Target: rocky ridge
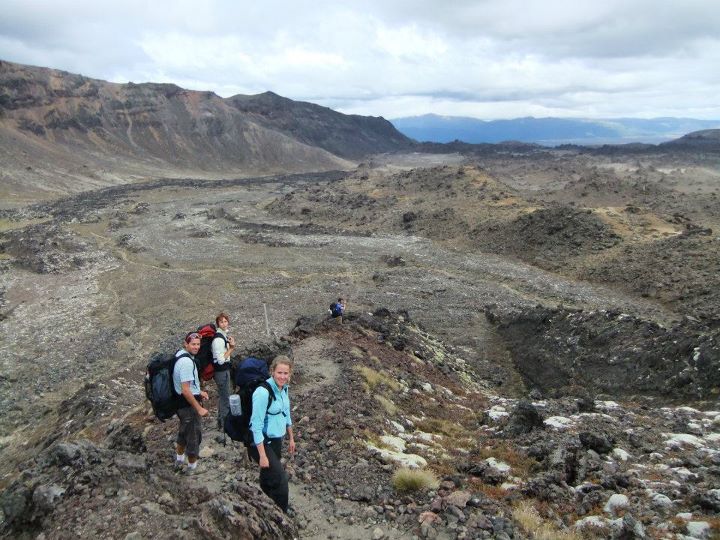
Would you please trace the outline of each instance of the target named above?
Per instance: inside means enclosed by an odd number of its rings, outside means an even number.
[[[495,324],[512,351],[514,362],[525,379],[528,388],[535,388],[544,394],[571,395],[577,391],[608,395],[631,400],[645,397],[678,402],[706,401],[710,404],[720,393],[720,352],[717,328],[710,329],[696,320],[686,319],[671,328],[618,311],[588,311],[541,307],[520,311],[503,310],[491,305],[485,315]]]
[[[0,61],[0,158],[4,163],[2,195],[9,201],[21,201],[27,198],[53,197],[141,179],[192,174],[214,178],[229,174],[240,175],[316,171],[352,167],[351,161],[371,152],[392,151],[408,147],[411,142],[383,119],[345,115],[313,104],[296,102],[270,93],[224,99],[211,92],[185,90],[173,84],[115,84],[61,71]]]
[[[534,397],[531,402],[497,396],[460,354],[411,322],[407,314],[378,309],[371,315],[350,313],[344,326],[323,318],[302,318],[288,336],[242,354],[289,352],[297,362],[293,407],[299,454],[288,463],[296,515],[290,519],[279,514],[255,486],[255,471],[237,447],[220,445],[210,437],[205,443],[199,475],[179,476],[171,470],[173,422],[147,424],[146,407],[132,405],[125,415],[108,423],[98,412],[99,389],[87,388],[68,402],[68,417],[86,420],[69,430],[66,421],[55,426],[55,438],[2,494],[3,535],[18,538],[57,538],[105,535],[129,538],[190,538],[199,534],[217,538],[295,537],[376,538],[530,538],[541,525],[557,538],[704,538],[716,531],[720,500],[720,412],[683,407],[636,406],[632,408],[607,399],[593,398],[589,386],[585,397]],[[393,486],[393,473],[403,466],[431,471],[439,479],[436,485],[417,492],[398,492]]]
[[[397,231],[433,239],[463,250],[473,250],[513,257],[539,267],[571,277],[620,287],[635,295],[657,299],[678,313],[710,321],[715,320],[718,304],[714,290],[720,251],[713,231],[719,226],[717,196],[712,178],[696,190],[711,190],[703,195],[688,193],[689,187],[661,172],[643,168],[620,173],[573,161],[560,165],[553,160],[535,165],[535,158],[518,158],[510,162],[493,158],[464,165],[412,170],[391,174],[365,166],[332,186],[304,185],[271,203],[267,210],[316,225],[328,225],[357,232]],[[540,180],[529,175],[538,167]]]
[[[226,100],[239,111],[247,114],[261,125],[285,133],[291,134],[300,141],[306,144],[322,148],[337,156],[355,160],[373,154],[385,152],[407,150],[413,146],[413,142],[396,130],[390,122],[381,117],[372,117],[342,114],[325,107],[310,103],[291,100],[269,91],[255,96],[241,95],[232,96]]]

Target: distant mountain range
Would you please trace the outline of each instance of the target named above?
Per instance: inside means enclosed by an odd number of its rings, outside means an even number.
[[[62,71],[0,61],[0,199],[21,198],[29,188],[63,194],[131,181],[136,177],[184,175],[249,175],[315,171],[350,168],[365,155],[409,149],[414,144],[383,118],[343,114],[319,105],[291,100],[270,92],[257,95],[238,95],[224,99],[212,92],[187,90],[173,84],[141,83],[116,84]]]
[[[646,120],[628,119],[598,121],[549,118],[530,118],[485,122],[476,119],[434,116],[398,119],[392,123],[380,117],[345,115],[320,105],[288,99],[271,92],[222,98],[212,92],[187,90],[172,84],[144,83],[117,84],[52,69],[0,61],[0,208],[4,203],[62,195],[149,178],[190,175],[202,178],[349,169],[368,155],[387,152],[478,153],[538,151],[538,144],[551,145],[569,144],[592,145],[627,143],[664,143],[657,146],[642,144],[608,147],[607,152],[718,151],[718,122],[671,118]]]
[[[505,120],[484,121],[476,118],[447,116],[428,114],[422,116],[398,118],[391,120],[394,126],[405,135],[420,142],[448,143],[457,140],[469,143],[496,143],[506,141],[516,141],[553,146],[563,144],[581,144],[585,145],[618,144],[637,142],[655,144],[678,138],[690,132],[707,129],[720,128],[720,120],[701,120],[685,118],[664,118],[642,119],[624,118],[599,120],[572,118],[539,118],[529,117]]]

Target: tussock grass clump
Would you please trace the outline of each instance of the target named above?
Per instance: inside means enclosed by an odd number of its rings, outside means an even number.
[[[391,416],[395,416],[398,412],[398,408],[395,403],[385,397],[378,394],[374,396],[375,399],[381,406],[386,413]]]
[[[393,486],[396,492],[401,493],[408,493],[432,489],[436,489],[439,485],[439,481],[433,472],[428,470],[401,468],[394,473],[392,480]]]
[[[439,418],[426,418],[416,423],[416,427],[424,432],[444,435],[450,437],[458,438],[466,435],[466,431],[463,427],[452,421]]]
[[[395,391],[399,391],[402,387],[398,381],[385,373],[377,371],[367,366],[356,366],[355,370],[359,372],[364,378],[369,390],[374,390],[379,385],[383,385]]]
[[[513,508],[513,517],[518,523],[522,529],[531,539],[538,540],[582,540],[582,536],[573,531],[569,531],[561,530],[551,523],[543,519],[533,505],[531,501],[521,501]]]
[[[373,390],[382,380],[382,375],[377,371],[369,367],[363,366],[356,366],[355,369],[357,371],[362,375],[366,383],[370,390]]]

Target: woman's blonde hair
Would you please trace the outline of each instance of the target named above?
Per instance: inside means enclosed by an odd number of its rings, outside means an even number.
[[[288,356],[282,355],[277,355],[273,360],[270,367],[270,372],[273,373],[278,365],[283,364],[288,366],[292,370],[294,362]]]

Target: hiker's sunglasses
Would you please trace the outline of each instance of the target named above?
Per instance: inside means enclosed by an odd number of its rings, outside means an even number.
[[[196,339],[201,339],[201,335],[196,332],[192,332],[187,334],[185,338],[185,342],[188,343],[193,340]]]

